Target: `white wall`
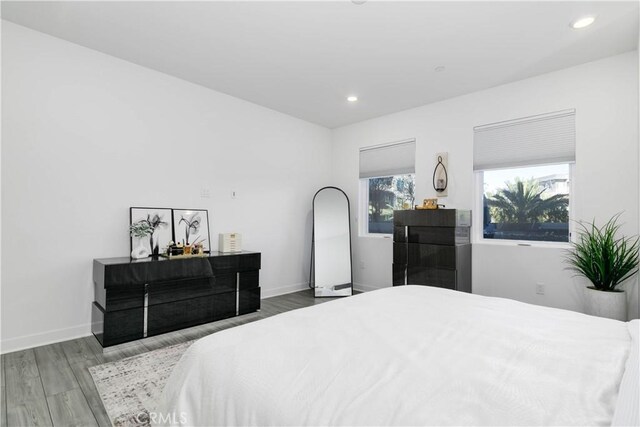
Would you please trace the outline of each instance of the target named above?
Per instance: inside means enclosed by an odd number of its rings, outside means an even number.
[[[93,299],[92,258],[128,255],[128,207],[133,206],[187,207],[209,209],[212,245],[216,249],[218,232],[242,232],[244,249],[262,251],[261,285],[265,296],[306,288],[310,241],[310,206],[316,190],[330,181],[331,132],[327,129],[22,27],[2,22],[2,232],[2,352],[90,334],[90,307]],[[211,198],[200,198],[200,188],[210,188]],[[231,200],[230,191],[236,189],[239,198]]]
[[[449,196],[442,201],[450,208],[474,209],[474,178],[472,170],[473,126],[571,108],[576,108],[577,145],[572,218],[602,221],[623,210],[624,233],[638,233],[638,65],[637,52],[631,52],[583,65],[336,129],[333,133],[333,158],[332,167],[334,183],[344,189],[352,201],[358,200],[358,151],[359,147],[416,137],[416,184],[417,200],[436,196],[431,183],[436,152],[449,152]],[[581,311],[582,280],[574,279],[564,270],[562,249],[492,244],[473,244],[473,293],[511,298],[532,303]],[[392,240],[373,237],[357,237],[358,226],[354,221],[354,279],[357,287],[368,289],[391,286]],[[628,284],[631,316],[638,317],[638,292],[636,282]],[[536,295],[534,285],[539,282],[546,284],[546,295]]]

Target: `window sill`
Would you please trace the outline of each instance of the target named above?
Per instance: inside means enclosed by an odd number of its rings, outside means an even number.
[[[474,245],[495,246],[529,247],[538,248],[563,249],[569,249],[572,247],[571,243],[565,242],[551,242],[529,241],[517,241],[480,239],[472,242]]]

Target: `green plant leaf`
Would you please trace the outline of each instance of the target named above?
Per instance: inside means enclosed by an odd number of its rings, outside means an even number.
[[[586,277],[596,289],[606,291],[615,291],[617,286],[638,273],[638,258],[640,245],[638,236],[626,237],[617,237],[621,225],[617,222],[621,214],[615,215],[601,227],[596,226],[595,219],[590,223],[578,221],[578,236],[571,249],[567,251],[565,258],[569,270],[573,271],[578,275]]]

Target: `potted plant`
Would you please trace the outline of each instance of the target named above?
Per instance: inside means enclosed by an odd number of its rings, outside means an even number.
[[[600,228],[594,223],[578,222],[580,228],[577,240],[569,251],[566,260],[569,265],[569,269],[586,278],[590,281],[592,286],[585,288],[585,311],[587,314],[627,321],[625,291],[619,288],[621,284],[638,273],[638,265],[639,243],[638,236],[626,237],[618,237],[619,226],[618,221],[620,214],[617,214]]]
[[[138,246],[132,250],[131,257],[135,259],[145,258],[152,254],[155,256],[159,255],[159,249],[158,242],[154,242],[153,236],[156,230],[161,227],[165,227],[167,223],[163,221],[157,213],[152,216],[147,214],[147,218],[138,221],[130,225],[129,231],[131,236],[137,238]],[[143,241],[147,236],[149,239],[149,249],[145,248]]]
[[[130,235],[138,239],[138,245],[132,250],[131,254],[131,258],[136,259],[147,258],[150,254],[150,252],[145,246],[142,239],[146,238],[147,236],[151,236],[154,230],[151,226],[148,221],[140,221],[130,225]]]

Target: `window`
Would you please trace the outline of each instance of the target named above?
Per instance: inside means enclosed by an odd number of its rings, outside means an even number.
[[[555,242],[568,242],[570,238],[570,220],[571,175],[575,158],[575,110],[557,112],[476,127],[474,131],[474,170],[480,183],[478,205],[482,239]]]
[[[407,209],[413,206],[415,198],[414,195],[414,187],[415,185],[414,174],[405,174],[383,177],[376,177],[365,179],[366,190],[368,195],[366,206],[368,219],[366,233],[371,234],[393,234],[393,210]]]
[[[565,242],[569,241],[570,164],[558,164],[486,171],[482,172],[483,182],[482,213],[483,239],[494,239]]]
[[[360,165],[359,176],[361,181],[360,206],[360,233],[378,235],[393,233],[393,211],[414,205],[415,170],[415,139],[364,148],[360,149]]]

